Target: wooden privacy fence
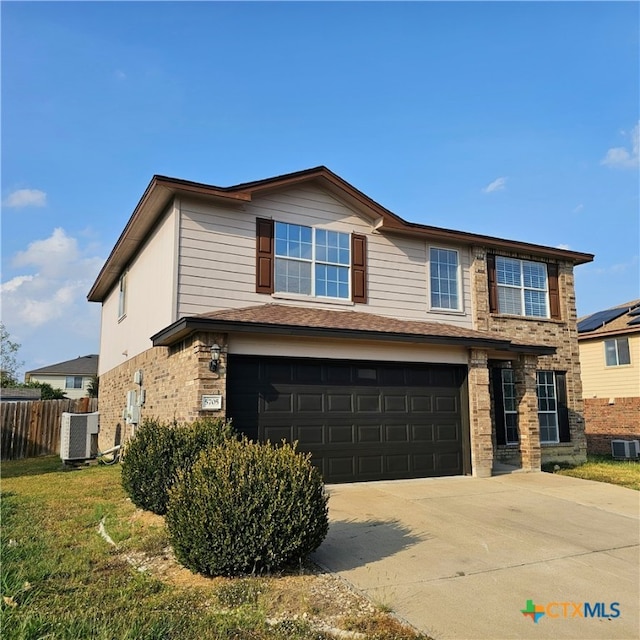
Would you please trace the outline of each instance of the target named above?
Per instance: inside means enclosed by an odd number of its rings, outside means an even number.
[[[98,402],[97,398],[83,398],[74,400],[70,399],[10,402],[0,402],[1,448],[1,460],[12,460],[43,455],[56,454],[60,453],[60,440],[61,418],[63,412],[78,413],[89,413],[97,410]]]

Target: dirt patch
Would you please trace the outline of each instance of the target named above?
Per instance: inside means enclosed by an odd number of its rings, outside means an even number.
[[[268,620],[273,623],[290,620],[303,620],[332,636],[359,638],[370,637],[376,633],[371,625],[386,631],[381,637],[386,637],[389,629],[394,629],[394,638],[423,638],[397,620],[391,613],[383,611],[366,597],[352,589],[348,584],[333,574],[327,573],[312,563],[307,563],[298,571],[284,574],[243,578],[207,577],[194,573],[178,563],[169,545],[159,550],[150,552],[135,550],[122,550],[119,555],[139,571],[147,573],[164,582],[180,588],[193,588],[204,589],[211,592],[212,603],[222,599],[218,596],[234,588],[255,586],[255,592],[260,594],[256,601],[264,611]],[[166,531],[163,517],[138,509],[129,519],[140,533],[145,531]],[[341,631],[347,634],[340,636]]]

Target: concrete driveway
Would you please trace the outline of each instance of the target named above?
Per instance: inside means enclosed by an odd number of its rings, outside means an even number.
[[[328,486],[331,525],[328,537],[313,557],[318,564],[336,574],[380,604],[391,607],[398,616],[435,639],[611,639],[640,637],[640,494],[627,488],[544,473],[516,473],[483,479],[459,477]],[[529,609],[545,611],[536,621],[522,613],[530,600]]]

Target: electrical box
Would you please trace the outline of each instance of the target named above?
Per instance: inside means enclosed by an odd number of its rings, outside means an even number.
[[[127,398],[125,418],[125,423],[132,425],[137,425],[139,422],[139,418],[140,414],[137,393],[134,389],[131,391],[127,392]]]

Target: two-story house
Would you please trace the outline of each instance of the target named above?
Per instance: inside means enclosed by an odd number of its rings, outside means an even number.
[[[489,476],[497,462],[509,462],[527,470],[539,470],[543,460],[584,460],[586,450],[577,339],[573,268],[594,258],[589,254],[411,223],[388,210],[326,168],[318,168],[224,188],[159,176],[153,177],[88,295],[90,301],[101,302],[100,391],[101,435],[104,446],[112,444],[117,432],[128,438],[133,425],[146,417],[183,421],[205,414],[231,417],[236,428],[254,439],[299,441],[299,450],[309,451],[329,482],[469,474]]]
[[[64,391],[66,398],[77,399],[88,396],[90,386],[98,373],[98,354],[90,354],[25,372],[25,382],[37,382],[46,383],[57,389]]]

